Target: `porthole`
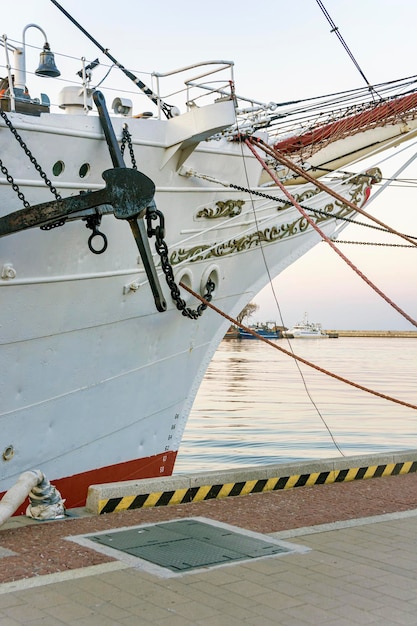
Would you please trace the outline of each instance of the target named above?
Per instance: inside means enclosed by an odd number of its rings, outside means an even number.
[[[79,171],[79,176],[80,178],[84,178],[88,176],[90,170],[90,166],[88,163],[84,163],[80,166]]]
[[[59,160],[53,165],[52,170],[53,175],[57,177],[61,175],[63,172],[65,168],[65,165],[63,161]]]
[[[12,459],[14,455],[14,447],[11,445],[10,445],[6,447],[3,452],[2,457],[4,461],[8,461]]]

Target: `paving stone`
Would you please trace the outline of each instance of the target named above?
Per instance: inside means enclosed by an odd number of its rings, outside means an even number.
[[[60,626],[65,623],[74,626],[156,625],[165,626],[269,626],[277,623],[281,626],[356,626],[367,623],[377,626],[416,625],[417,547],[415,540],[417,512],[413,511],[417,484],[417,474],[371,480],[364,491],[360,481],[351,484],[327,485],[295,489],[293,493],[255,494],[249,497],[162,508],[152,511],[136,511],[41,525],[19,525],[0,532],[5,549],[17,552],[17,544],[24,548],[25,558],[18,554],[0,560],[11,565],[9,572],[0,567],[0,626]],[[185,517],[194,515],[262,533],[278,533],[292,543],[310,548],[310,552],[263,559],[169,578],[126,566],[104,555],[96,559],[93,552],[66,540],[65,536],[100,532],[110,529]],[[53,567],[63,569],[57,575],[69,577],[61,582],[53,575],[22,579],[37,569],[30,559],[35,537],[39,542],[37,550],[48,558],[47,546],[51,548]],[[320,526],[308,527],[312,519],[314,524],[326,524],[322,531]],[[376,511],[380,517],[365,520]],[[304,525],[295,537],[290,533]],[[352,513],[365,518],[352,520]],[[339,521],[334,527],[328,524],[332,521]],[[389,510],[391,517],[381,514]]]

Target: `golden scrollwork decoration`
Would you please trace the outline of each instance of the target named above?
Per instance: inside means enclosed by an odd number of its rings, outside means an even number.
[[[215,219],[222,218],[227,218],[234,217],[240,215],[245,202],[244,200],[236,200],[230,199],[226,201],[220,201],[216,202],[215,207],[206,207],[198,211],[195,218]]]
[[[281,239],[287,238],[304,231],[309,227],[309,222],[303,217],[300,218],[290,223],[285,223],[279,226],[274,226],[263,230],[259,230],[239,238],[234,238],[218,245],[201,244],[187,249],[180,249],[173,251],[170,257],[170,263],[173,265],[186,261],[193,262],[222,257],[228,255],[250,250],[262,244],[269,244]],[[329,219],[330,217],[324,219]]]
[[[315,187],[314,188],[310,188],[301,193],[297,194],[293,194],[294,199],[300,204],[310,199],[322,191],[319,188]],[[293,206],[289,200],[279,204],[277,208],[279,212],[280,211],[285,210]]]
[[[173,251],[170,256],[170,263],[174,265],[185,261],[194,262],[216,258],[247,251],[262,244],[268,244],[294,236],[307,230],[311,226],[305,216],[301,216],[291,222],[286,223],[250,233],[238,238],[232,238],[220,244],[200,244],[187,249],[178,249]],[[359,205],[365,195],[366,189],[372,183],[378,182],[382,179],[381,172],[375,168],[364,174],[359,175],[348,182],[356,184],[349,192],[351,202]],[[309,209],[312,211],[311,218],[318,224],[339,217],[346,217],[355,210],[337,199],[320,207],[320,213],[314,213],[314,209]],[[320,191],[319,189],[310,189],[296,197],[298,203],[304,202],[306,198],[310,198]],[[279,204],[278,212],[293,205],[289,203]],[[215,203],[221,211],[230,201]],[[230,205],[227,210],[235,210]],[[238,201],[243,207],[244,201]]]

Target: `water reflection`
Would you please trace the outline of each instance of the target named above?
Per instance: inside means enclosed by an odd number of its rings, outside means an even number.
[[[294,360],[262,342],[245,340],[229,340],[222,342],[211,363],[195,401],[178,456],[175,472],[206,470],[338,456],[339,452],[323,421],[325,421],[342,452],[347,455],[417,448],[416,411],[371,395],[324,375],[303,364],[297,365]],[[294,352],[324,368],[364,386],[417,405],[416,383],[417,377],[417,341],[413,339],[379,338],[340,338],[336,340],[294,340],[292,344]],[[286,340],[278,340],[276,344],[288,348]]]

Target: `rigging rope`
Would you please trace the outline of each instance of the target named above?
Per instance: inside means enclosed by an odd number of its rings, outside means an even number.
[[[322,0],[316,0],[316,1],[329,23],[332,28],[330,32],[334,32],[338,38],[342,45],[345,50],[371,91],[375,90],[374,89],[367,79],[358,63],[349,48],[344,39],[340,33],[339,28],[335,24],[332,19],[330,15],[324,6]]]
[[[299,138],[299,144],[292,149],[307,149],[307,138],[309,133],[313,132],[315,142],[322,140],[326,142],[342,137],[336,131],[341,132],[346,129],[343,121],[347,119],[349,135],[374,127],[384,121],[388,124],[396,124],[416,117],[416,102],[413,96],[416,92],[416,76],[405,79],[377,85],[378,91],[382,95],[376,103],[374,99],[369,100],[369,88],[365,93],[365,88],[346,91],[310,98],[303,100],[278,103],[280,111],[278,116],[271,118],[269,126],[278,141],[282,141],[282,145],[291,150],[296,134]],[[323,145],[319,144],[312,152],[313,153]]]
[[[223,317],[236,326],[251,334],[260,340],[288,356],[326,375],[370,394],[392,402],[412,409],[417,410],[417,405],[413,404],[374,390],[354,382],[317,365],[292,352],[291,352],[272,342],[252,329],[240,323],[210,302],[206,301],[202,296],[195,292],[185,284],[180,281],[180,286],[215,312]]]
[[[267,165],[257,152],[252,144],[253,143],[259,144],[259,139],[253,138],[247,139],[244,141],[251,151],[281,190],[320,236],[323,240],[327,242],[330,246],[360,278],[366,282],[373,290],[391,306],[414,326],[417,327],[417,322],[390,299],[351,262],[337,247],[334,243],[319,227],[281,182],[275,174]],[[321,184],[324,191],[336,197],[341,201],[369,217],[367,214],[353,204],[337,194],[330,189],[320,183],[319,188]],[[400,235],[415,246],[416,244],[414,241],[403,235]],[[398,233],[390,228],[391,232]],[[318,181],[314,181],[316,185]]]
[[[276,143],[275,147],[286,154],[303,152],[308,155],[312,155],[324,146],[342,138],[349,137],[372,128],[376,128],[383,124],[387,125],[401,122],[405,125],[408,118],[412,120],[416,118],[417,93],[381,101],[367,105],[360,105],[356,111],[350,107],[340,113],[333,111],[328,111],[329,122],[320,118],[302,133],[298,132]]]
[[[414,161],[417,157],[417,151],[412,156],[395,171],[393,175],[393,179],[397,180],[398,175],[405,171]],[[387,179],[383,184],[372,196],[372,197],[368,203],[368,207],[371,202],[374,202],[377,197],[391,184],[391,179]],[[414,146],[414,141],[413,144]]]
[[[110,54],[109,49],[103,46],[78,22],[66,11],[64,7],[55,0],[50,1],[77,27],[92,43],[98,47],[100,51],[108,57],[112,62],[116,66],[135,84],[139,87],[139,88],[148,98],[164,112],[165,116],[169,119],[173,117],[173,111],[175,107],[166,103],[162,99],[129,70],[121,64]]]
[[[417,247],[417,242],[413,240],[406,235],[397,231],[374,216],[366,212],[363,208],[359,207],[327,186],[319,180],[315,179],[311,176],[304,169],[285,157],[282,153],[274,149],[258,137],[251,137],[250,140],[245,139],[246,144],[250,147],[250,143],[256,144],[267,154],[275,159],[280,163],[293,171],[322,190],[360,214],[383,227],[389,232],[398,236],[404,239],[413,245]],[[250,148],[256,157],[258,159],[274,181],[281,187],[282,184],[255,151]],[[286,187],[282,186],[284,193],[289,197]]]

